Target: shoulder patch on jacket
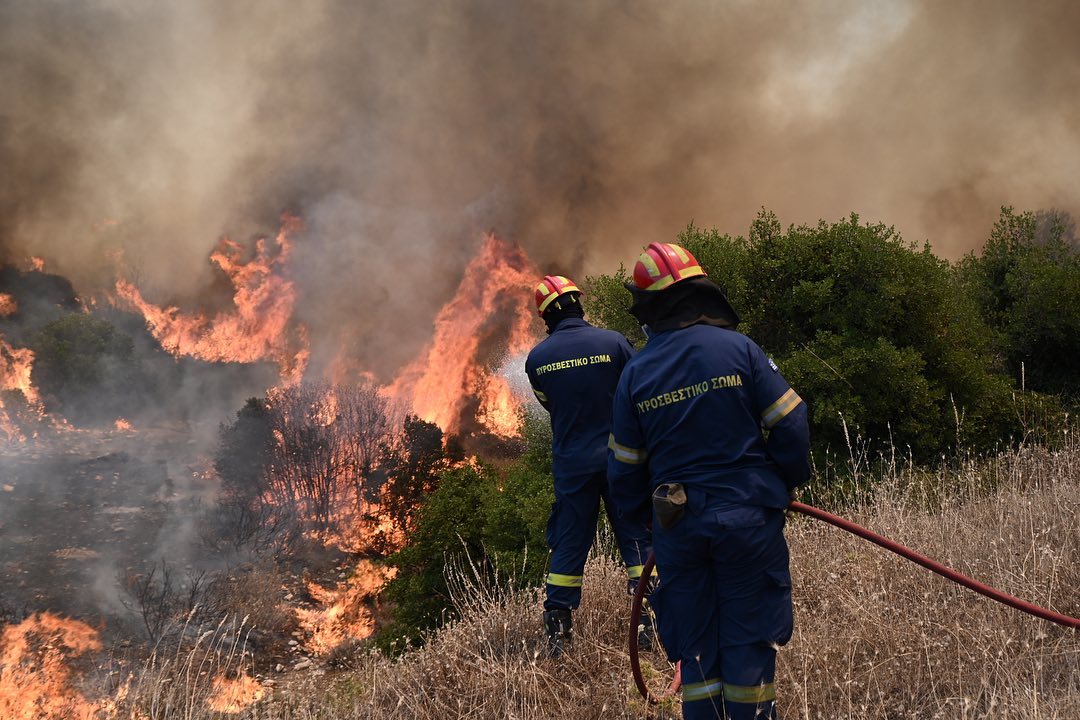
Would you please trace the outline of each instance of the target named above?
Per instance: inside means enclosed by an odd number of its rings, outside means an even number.
[[[778,372],[778,367],[772,359],[773,358],[767,358],[768,363],[773,372]]]

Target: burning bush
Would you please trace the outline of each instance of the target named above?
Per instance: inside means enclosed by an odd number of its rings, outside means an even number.
[[[35,613],[19,623],[0,627],[0,716],[7,718],[38,718],[45,720],[64,718],[83,720],[92,720],[103,707],[89,701],[75,688],[71,660],[102,649],[98,631],[82,622],[61,617],[51,613]]]
[[[256,552],[290,542],[300,533],[336,534],[349,529],[345,526],[364,514],[367,501],[377,492],[370,485],[382,448],[393,442],[387,404],[372,384],[338,385],[305,383],[272,391],[266,400],[252,398],[237,414],[236,422],[222,427],[214,465],[223,485],[215,514],[219,524],[214,542]]]

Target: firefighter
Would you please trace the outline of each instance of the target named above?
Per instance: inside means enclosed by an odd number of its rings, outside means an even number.
[[[610,433],[612,400],[621,371],[635,351],[620,333],[591,326],[584,318],[578,287],[566,277],[548,275],[536,286],[535,299],[538,312],[547,327],[548,337],[531,350],[526,361],[526,372],[535,395],[549,413],[552,431],[552,465],[555,499],[547,526],[547,541],[550,551],[543,619],[551,655],[558,657],[572,642],[572,613],[579,605],[586,559],[596,533],[600,502],[602,498],[627,570],[631,594],[650,550],[650,535],[643,523],[633,524],[616,516],[607,497],[607,438]]]
[[[774,675],[776,648],[789,640],[793,629],[788,549],[782,530],[791,492],[809,478],[807,408],[773,363],[752,340],[734,330],[740,320],[719,287],[709,279],[690,252],[675,244],[653,243],[639,256],[629,288],[635,299],[630,312],[646,327],[650,341],[624,369],[615,395],[609,461],[610,494],[620,517],[641,523],[652,517],[652,536],[661,585],[650,600],[657,613],[659,634],[672,661],[681,661],[683,718],[775,718]]]

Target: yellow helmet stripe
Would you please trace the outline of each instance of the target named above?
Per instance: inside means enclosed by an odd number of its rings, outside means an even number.
[[[680,271],[680,279],[682,279],[705,274],[704,270],[698,265],[693,265],[685,268]]]
[[[542,314],[550,304],[559,294],[552,292],[547,295],[538,308],[538,312]]]
[[[561,276],[554,276],[566,282],[560,289],[552,289],[545,281],[538,284],[536,291],[545,293],[545,298],[538,307],[538,311],[541,315],[553,301],[561,295],[571,292],[581,292],[579,288],[573,283]]]
[[[642,253],[639,259],[641,263],[645,266],[650,276],[656,278],[660,278],[661,272],[655,260],[647,253]]]

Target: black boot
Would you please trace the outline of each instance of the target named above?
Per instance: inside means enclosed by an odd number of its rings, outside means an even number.
[[[572,612],[568,609],[558,608],[550,610],[545,610],[543,617],[548,644],[548,652],[552,657],[558,658],[572,646]]]

